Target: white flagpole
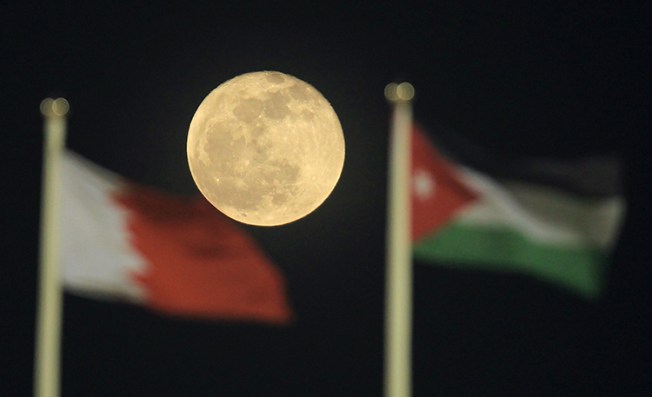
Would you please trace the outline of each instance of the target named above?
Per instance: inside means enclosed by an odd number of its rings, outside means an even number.
[[[412,274],[410,228],[411,217],[410,198],[410,176],[412,115],[411,100],[414,95],[414,89],[411,84],[405,82],[400,84],[389,84],[385,89],[385,96],[393,104],[393,113],[390,135],[387,235],[386,272],[385,361],[385,397],[409,397],[412,391],[411,378],[412,294]]]
[[[41,102],[40,110],[44,118],[44,135],[41,212],[39,290],[37,313],[34,373],[34,397],[58,397],[60,393],[60,359],[62,304],[62,293],[60,281],[59,247],[60,181],[60,169],[61,157],[66,135],[66,116],[69,106],[64,98],[53,99],[47,98]]]

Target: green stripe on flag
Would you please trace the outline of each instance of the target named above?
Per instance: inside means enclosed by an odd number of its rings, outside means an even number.
[[[530,240],[514,229],[497,226],[483,226],[453,223],[430,237],[425,238],[416,243],[414,250],[415,259],[425,261],[435,261],[441,265],[498,271],[515,271],[566,287],[588,298],[596,298],[602,290],[606,256],[604,251],[598,248],[583,246],[567,246],[547,244]]]

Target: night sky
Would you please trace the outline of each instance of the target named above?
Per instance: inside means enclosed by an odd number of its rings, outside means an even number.
[[[250,71],[279,70],[311,83],[331,102],[343,126],[347,148],[343,174],[331,197],[313,214],[292,224],[274,228],[242,226],[259,241],[285,275],[297,321],[289,327],[168,318],[135,306],[89,300],[65,294],[62,396],[379,396],[382,390],[385,206],[389,110],[382,92],[387,82],[408,80],[416,87],[415,117],[434,138],[442,130],[505,158],[543,156],[566,159],[593,153],[619,155],[625,163],[625,191],[629,208],[608,275],[606,292],[598,302],[588,302],[563,290],[520,275],[477,272],[415,264],[414,395],[419,396],[506,395],[576,396],[644,395],[652,390],[650,304],[649,222],[645,219],[650,200],[649,115],[650,5],[617,5],[612,2],[489,5],[484,2],[452,1],[423,7],[404,3],[392,5],[342,6],[329,2],[315,4],[214,2],[208,7],[79,3],[0,4],[2,159],[2,210],[4,263],[2,267],[2,350],[0,354],[0,396],[23,396],[31,394],[38,244],[42,127],[38,104],[46,96],[65,96],[71,104],[68,146],[91,160],[133,180],[185,196],[198,194],[188,169],[185,148],[188,126],[197,106],[212,89],[229,78]]]

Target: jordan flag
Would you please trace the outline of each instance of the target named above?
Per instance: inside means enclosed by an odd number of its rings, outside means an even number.
[[[587,298],[596,298],[604,284],[605,266],[617,238],[624,211],[624,201],[620,192],[617,163],[607,158],[594,158],[571,162],[541,159],[493,167],[496,175],[489,175],[447,159],[434,148],[422,131],[415,126],[412,137],[412,234],[415,259],[421,262],[461,268],[517,272],[560,286]]]
[[[178,197],[133,184],[67,150],[62,159],[61,262],[64,286],[68,291],[82,296],[123,300],[139,304],[170,315],[283,324],[288,323],[292,316],[285,293],[284,279],[279,271],[261,249],[234,223],[216,210],[202,198],[190,199]]]

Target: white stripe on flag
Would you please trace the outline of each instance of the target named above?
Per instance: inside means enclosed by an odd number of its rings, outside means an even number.
[[[481,194],[479,201],[460,212],[455,221],[463,224],[501,227],[506,226],[518,231],[534,241],[564,246],[589,246],[601,248],[610,248],[615,242],[615,237],[619,229],[625,206],[623,197],[613,197],[593,200],[574,197],[546,187],[522,183],[499,184],[483,174],[466,167],[459,167],[460,177],[470,187]]]
[[[122,187],[122,179],[92,164],[69,151],[65,151],[62,163],[62,196],[61,249],[62,276],[65,287],[78,294],[96,297],[120,297],[132,301],[141,301],[145,293],[130,277],[131,273],[142,272],[146,265],[141,255],[131,247],[127,225],[127,212],[110,197]]]

